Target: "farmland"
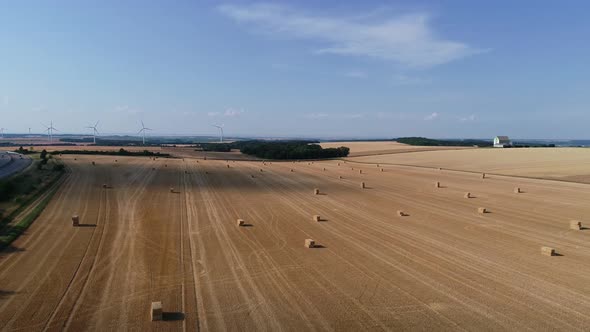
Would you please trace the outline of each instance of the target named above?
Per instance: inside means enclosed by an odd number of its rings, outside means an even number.
[[[188,158],[184,159],[161,159],[103,156],[61,156],[71,172],[39,219],[0,256],[0,330],[113,330],[117,329],[218,330],[482,330],[516,329],[551,330],[587,330],[590,319],[585,313],[590,309],[590,230],[569,230],[570,220],[579,219],[588,227],[590,187],[584,184],[538,180],[469,173],[374,163],[389,161],[380,156],[364,157],[360,163],[350,161],[280,162],[204,160]],[[149,308],[152,301],[163,301],[164,321],[150,322]],[[554,247],[560,256],[541,256],[541,246]],[[79,214],[81,227],[72,227],[72,214]],[[304,248],[305,239],[315,239],[317,248]],[[402,156],[436,153],[442,155],[456,151],[398,154]],[[247,227],[237,227],[236,219],[244,219]],[[478,214],[477,208],[485,207],[490,213]],[[522,188],[522,193],[514,194],[515,186]],[[312,220],[313,215],[322,216],[319,222]],[[468,191],[474,198],[463,198]]]

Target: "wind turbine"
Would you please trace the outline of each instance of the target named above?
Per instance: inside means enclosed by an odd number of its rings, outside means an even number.
[[[5,128],[0,128],[0,138],[4,138],[4,131],[7,129]]]
[[[51,126],[44,125],[47,129],[47,133],[48,133],[50,140],[50,144],[52,141],[53,135],[53,131],[58,131],[57,129],[53,127],[53,123],[51,120],[50,125]]]
[[[99,133],[97,129],[97,127],[99,123],[99,121],[98,120],[94,126],[88,126],[85,128],[92,129],[93,129],[93,142],[96,146],[96,137]]]
[[[143,145],[145,145],[145,132],[149,130],[150,131],[154,129],[146,128],[143,122],[144,121],[141,121],[142,127],[140,131],[139,130],[138,134],[144,134],[142,135],[143,139]]]
[[[223,129],[224,124],[223,126],[223,124],[219,125],[213,124],[215,125],[211,125],[219,129],[220,131],[220,143],[223,143],[223,134],[224,136]]]

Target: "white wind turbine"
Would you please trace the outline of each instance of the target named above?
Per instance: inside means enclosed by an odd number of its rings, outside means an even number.
[[[97,127],[99,123],[99,121],[98,120],[94,126],[88,126],[85,128],[92,129],[93,131],[93,143],[96,144],[96,137],[99,133],[97,129]]]
[[[53,131],[58,131],[57,129],[53,127],[53,123],[51,120],[50,125],[50,126],[44,125],[47,129],[46,128],[51,144],[53,137]]]
[[[219,129],[220,131],[220,143],[223,143],[223,134],[224,136],[223,127],[225,125],[221,124],[222,125],[213,124],[215,125],[211,125]]]
[[[142,134],[143,140],[143,145],[145,145],[145,132],[149,130],[150,131],[154,129],[146,128],[143,122],[144,121],[141,121],[142,127],[138,133],[138,134]]]
[[[7,128],[0,128],[0,138],[4,138],[4,133],[6,129]]]

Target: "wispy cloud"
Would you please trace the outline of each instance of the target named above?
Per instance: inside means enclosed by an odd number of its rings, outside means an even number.
[[[252,24],[266,33],[317,41],[325,45],[313,51],[318,54],[333,54],[371,57],[395,62],[408,67],[429,67],[442,64],[482,52],[464,43],[448,40],[437,36],[430,22],[430,14],[423,12],[413,13],[384,18],[378,21],[371,15],[363,18],[362,15],[355,18],[331,16],[312,16],[282,5],[267,4],[233,5],[226,4],[217,7],[220,13],[238,22]]]
[[[241,115],[246,112],[242,109],[236,108],[228,108],[223,112],[209,112],[206,114],[210,117],[222,117],[220,116],[227,117],[237,117]]]
[[[471,114],[471,115],[463,117],[459,117],[459,121],[462,122],[469,122],[474,121],[476,120],[476,116],[473,114]]]
[[[348,77],[353,78],[363,79],[368,77],[368,75],[365,71],[357,70],[352,70],[347,72],[346,73],[345,71],[344,76]]]
[[[118,105],[120,106],[115,106],[114,111],[114,112],[121,113],[125,113],[133,115],[140,114],[144,112],[140,110],[126,105]]]
[[[235,117],[239,116],[245,112],[243,109],[231,108],[229,108],[225,110],[224,115],[226,117]]]
[[[303,117],[311,119],[318,119],[325,118],[329,116],[327,113],[308,113],[310,114],[305,114]]]
[[[439,117],[439,113],[435,112],[434,112],[430,114],[425,117],[424,120],[429,121],[431,121],[437,119]]]

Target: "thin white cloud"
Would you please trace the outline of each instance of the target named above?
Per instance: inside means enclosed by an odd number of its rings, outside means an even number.
[[[368,77],[368,75],[365,71],[357,70],[352,70],[347,72],[346,73],[345,71],[344,76],[352,78],[356,78],[363,79]]]
[[[305,114],[304,116],[305,118],[314,119],[318,119],[325,118],[329,116],[327,113],[311,113],[309,114]]]
[[[249,23],[266,33],[315,41],[324,44],[313,51],[318,54],[330,54],[371,57],[395,62],[408,67],[429,67],[446,63],[484,51],[473,48],[465,43],[448,40],[439,37],[431,27],[429,14],[421,12],[390,17],[377,21],[370,15],[366,19],[360,16],[356,18],[329,16],[312,16],[292,9],[286,6],[269,4],[233,5],[226,4],[217,7],[219,12],[240,23]]]
[[[226,117],[236,117],[244,113],[244,111],[243,109],[229,108],[225,110],[224,115]]]
[[[237,117],[246,112],[242,109],[234,108],[228,108],[223,112],[209,112],[206,114],[210,117]]]
[[[431,121],[439,117],[439,113],[435,112],[434,112],[430,114],[425,117],[424,120],[429,121]]]
[[[462,122],[471,122],[476,120],[476,116],[473,114],[470,115],[465,117],[459,117],[459,121]]]
[[[140,114],[144,112],[126,105],[119,105],[114,108],[114,111],[117,113],[125,113],[133,115]]]

